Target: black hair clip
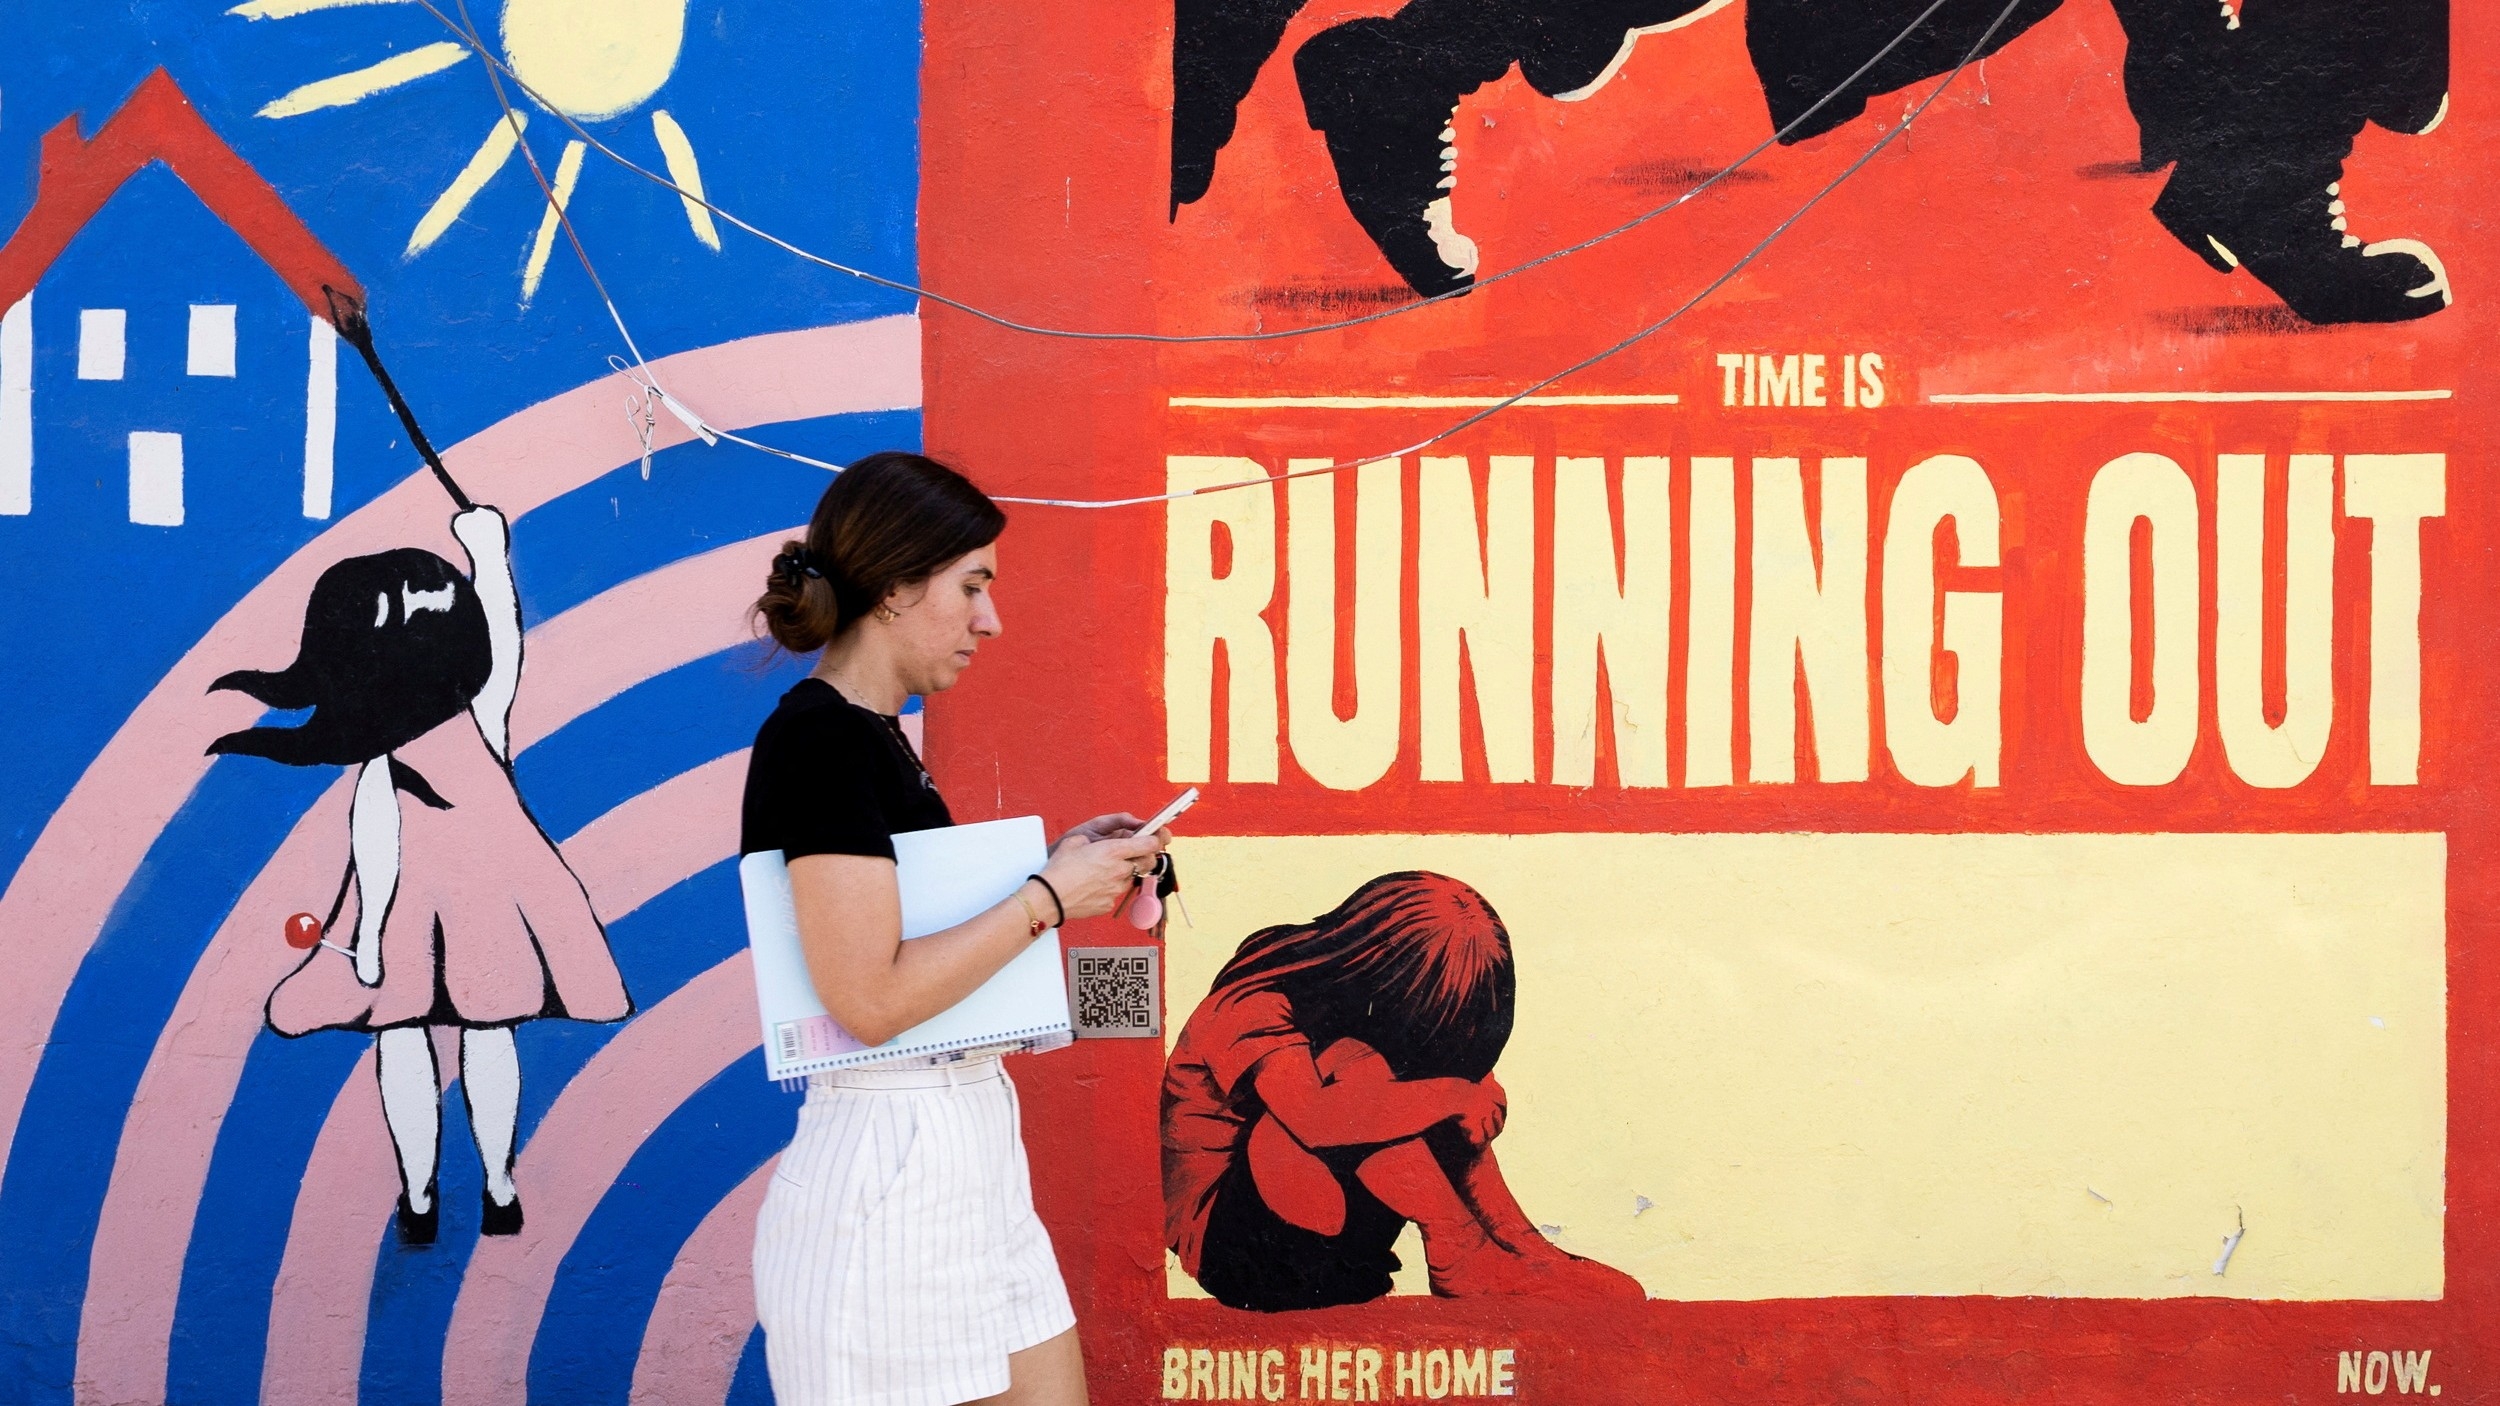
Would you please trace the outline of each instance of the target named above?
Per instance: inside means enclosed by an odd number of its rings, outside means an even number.
[[[823,574],[804,545],[775,556],[773,565],[776,573],[794,581],[803,582],[807,579],[821,579]]]

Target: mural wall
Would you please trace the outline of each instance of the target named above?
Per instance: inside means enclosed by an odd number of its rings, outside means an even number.
[[[1796,0],[1132,0],[1122,5],[640,0],[253,0],[237,5],[21,7],[0,85],[0,689],[0,1402],[766,1402],[747,1261],[754,1215],[798,1102],[763,1077],[731,855],[747,741],[804,664],[765,651],[741,611],[833,463],[923,442],[1017,504],[1001,552],[1005,639],[928,712],[927,755],[959,818],[1149,809],[1197,784],[1156,967],[1106,958],[1087,1023],[1157,1028],[1017,1061],[1038,1197],[1079,1309],[1095,1401],[1515,1398],[1560,1402],[2500,1398],[2484,1325],[2500,1317],[2494,834],[2478,766],[2493,614],[2487,305],[2490,17],[2435,1],[1946,0],[1837,7]],[[1137,929],[1105,922],[1069,942],[1135,948]]]
[[[745,1271],[747,1227],[796,1103],[756,1075],[732,855],[744,746],[797,665],[765,656],[740,619],[770,548],[813,502],[823,469],[695,435],[620,364],[720,431],[770,424],[777,447],[832,462],[919,438],[919,339],[911,299],[770,249],[600,148],[833,258],[905,282],[915,275],[917,13],[910,5],[854,4],[831,26],[809,5],[469,3],[477,37],[510,66],[500,94],[451,5],[258,0],[241,6],[18,7],[0,89],[0,509],[0,719],[0,1145],[0,1400],[39,1402],[768,1400]],[[375,349],[448,471],[436,479],[336,318],[335,296],[367,315]],[[575,235],[634,339],[629,348],[574,248]]]
[[[2489,17],[2434,4],[1587,4],[1186,0],[1084,12],[933,9],[924,126],[924,258],[933,283],[1036,322],[1263,340],[1062,342],[932,315],[929,437],[1012,492],[1155,501],[1141,509],[1020,513],[1006,543],[1010,638],[932,716],[941,775],[1018,809],[1145,802],[1199,784],[1177,851],[1190,918],[1165,932],[1161,1041],[1081,1042],[1030,1095],[1041,1197],[1080,1285],[1098,1400],[1374,1400],[1499,1395],[1554,1402],[2492,1398],[2492,834],[2476,759],[2490,681],[2484,241],[2468,212],[2489,136],[2472,89]]]

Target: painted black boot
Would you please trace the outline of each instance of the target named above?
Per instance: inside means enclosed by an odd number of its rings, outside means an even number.
[[[1175,218],[1180,206],[1199,200],[1210,189],[1218,153],[1234,136],[1238,107],[1280,42],[1285,28],[1307,0],[1174,0],[1173,95],[1170,210]]]
[[[1394,270],[1418,294],[1430,297],[1471,287],[1477,263],[1477,248],[1452,224],[1451,193],[1456,184],[1455,110],[1459,97],[1481,84],[1439,76],[1431,57],[1399,43],[1388,21],[1358,18],[1316,35],[1297,52],[1295,65],[1309,123],[1324,134],[1347,207]]]
[[[489,1193],[482,1193],[482,1208],[479,1234],[491,1237],[507,1237],[519,1234],[524,1224],[522,1208],[517,1198],[508,1203],[497,1203]]]
[[[2394,322],[2424,317],[2447,307],[2452,299],[2444,268],[2433,249],[2417,240],[2396,239],[2367,244],[2349,233],[2340,189],[2341,153],[2348,139],[2323,157],[2304,161],[2280,149],[2218,171],[2212,158],[2182,158],[2152,211],[2172,234],[2219,272],[2245,268],[2304,320],[2321,325]]]
[[[429,1184],[429,1206],[424,1212],[415,1212],[405,1191],[398,1198],[395,1215],[396,1228],[400,1244],[404,1246],[429,1246],[436,1242],[439,1228],[440,1200]]]

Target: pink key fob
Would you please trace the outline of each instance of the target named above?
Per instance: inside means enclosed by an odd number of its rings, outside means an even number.
[[[1163,905],[1155,883],[1150,880],[1141,883],[1127,904],[1126,920],[1139,930],[1153,930],[1163,919]]]

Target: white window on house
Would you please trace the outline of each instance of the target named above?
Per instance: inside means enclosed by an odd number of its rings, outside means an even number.
[[[232,377],[236,375],[236,306],[229,304],[194,304],[189,307],[188,343],[186,373],[193,376]]]
[[[129,519],[135,524],[161,526],[182,526],[184,519],[182,437],[177,433],[139,431],[129,435]]]
[[[126,311],[118,308],[81,309],[77,377],[82,380],[120,380],[124,378]]]

